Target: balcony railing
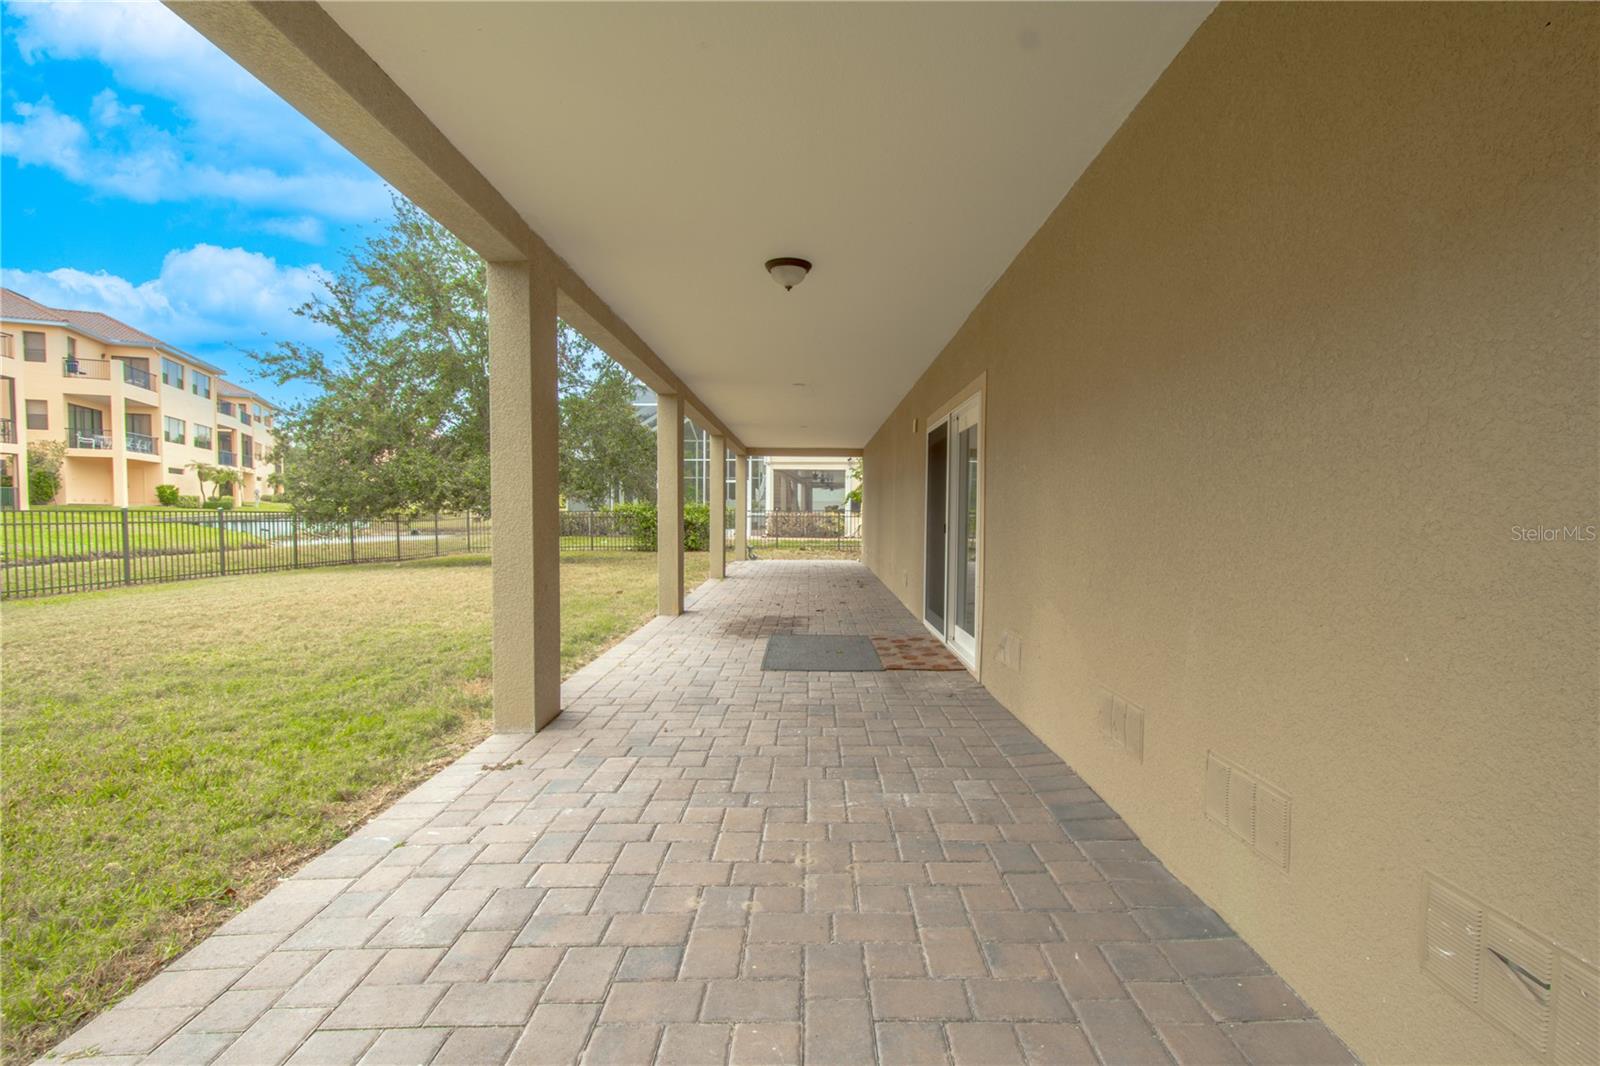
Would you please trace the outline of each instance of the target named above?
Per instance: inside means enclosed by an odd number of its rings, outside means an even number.
[[[229,451],[219,450],[218,455],[218,461],[219,465],[227,467],[233,467],[238,465],[236,453]]]
[[[123,380],[127,383],[149,390],[155,391],[154,377],[150,372],[123,360]]]
[[[143,454],[153,455],[157,454],[157,442],[155,437],[141,433],[127,432],[126,437],[128,451]]]
[[[252,456],[250,452],[246,451],[241,454],[240,459],[240,466],[249,469],[253,469],[255,464]]]
[[[63,361],[63,377],[102,380],[110,380],[110,361],[98,360],[86,360],[68,359]]]
[[[109,434],[78,430],[69,430],[68,437],[68,446],[74,448],[100,450],[110,450],[113,446],[112,438]]]
[[[10,418],[0,418],[0,443],[16,444],[18,439],[16,432],[15,420]]]

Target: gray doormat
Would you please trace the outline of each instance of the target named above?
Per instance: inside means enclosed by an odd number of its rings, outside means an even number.
[[[761,667],[766,671],[882,671],[883,667],[870,637],[842,635],[808,635],[781,634],[769,636]]]

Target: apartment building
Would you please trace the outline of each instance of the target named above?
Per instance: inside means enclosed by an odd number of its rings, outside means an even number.
[[[223,379],[221,369],[100,312],[51,308],[9,289],[0,289],[0,483],[9,490],[0,495],[0,505],[27,508],[27,449],[30,442],[53,440],[65,444],[61,486],[53,503],[135,506],[157,503],[156,486],[169,483],[188,495],[200,495],[199,463],[236,469],[240,477],[229,491],[238,502],[252,502],[276,493],[273,403]]]

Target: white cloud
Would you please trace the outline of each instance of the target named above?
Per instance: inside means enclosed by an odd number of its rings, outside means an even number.
[[[325,342],[332,336],[327,330],[292,313],[294,309],[324,290],[323,272],[319,266],[281,266],[273,258],[243,249],[202,244],[166,254],[158,277],[137,283],[105,272],[91,273],[69,267],[45,271],[0,270],[5,286],[49,306],[101,311],[184,349],[224,345],[254,349],[281,340]]]
[[[24,165],[48,167],[100,194],[146,203],[206,200],[225,202],[254,211],[292,215],[275,231],[287,235],[321,233],[301,221],[306,215],[358,223],[387,215],[390,195],[381,180],[163,6],[156,3],[31,3],[9,5],[17,48],[26,63],[89,59],[103,64],[120,87],[169,102],[175,120],[159,125],[142,103],[128,103],[112,88],[96,93],[85,116],[63,113],[50,98],[13,103],[14,121],[0,122],[0,151]]]
[[[269,218],[260,223],[259,228],[264,231],[308,243],[315,244],[323,243],[326,238],[326,228],[322,220],[311,216]]]

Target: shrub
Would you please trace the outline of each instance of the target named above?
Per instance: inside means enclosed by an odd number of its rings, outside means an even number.
[[[689,551],[706,551],[709,547],[709,531],[710,523],[709,506],[705,503],[689,503],[684,508],[684,550]]]
[[[155,493],[160,505],[168,507],[178,506],[180,496],[177,486],[168,484],[162,484],[155,487]]]
[[[658,546],[657,532],[657,512],[654,502],[621,503],[600,512],[596,512],[598,523],[593,528],[597,534],[631,535],[634,549],[641,551],[656,551]],[[707,551],[709,544],[710,511],[706,503],[689,503],[684,507],[684,547],[686,551]],[[577,523],[576,515],[580,512],[573,512],[571,519],[563,517],[562,535],[580,535],[591,527]],[[606,516],[604,520],[598,520],[599,515]]]
[[[30,505],[35,506],[47,505],[54,499],[60,488],[59,478],[53,470],[40,468],[30,468],[28,476],[28,496]]]
[[[208,509],[225,510],[231,510],[234,506],[234,499],[230,496],[220,496],[204,501],[202,506]]]
[[[184,508],[197,509],[201,507],[202,501],[200,497],[196,495],[177,495],[174,506]]]
[[[617,524],[617,532],[632,533],[634,550],[655,552],[657,545],[656,507],[652,502],[619,504],[609,509],[608,513],[613,516]]]

